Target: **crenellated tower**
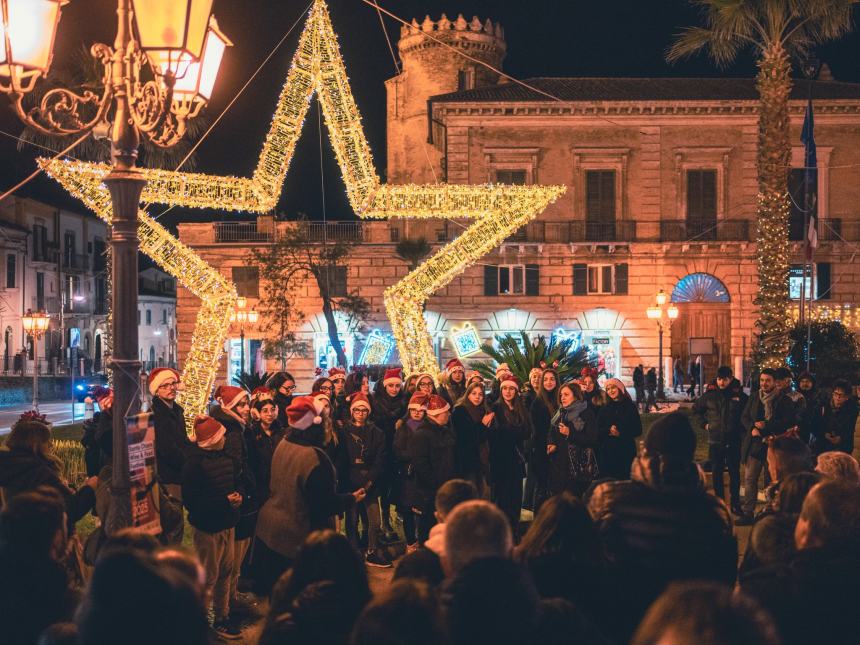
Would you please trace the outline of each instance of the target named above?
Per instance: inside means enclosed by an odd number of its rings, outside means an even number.
[[[437,22],[427,16],[420,25],[414,18],[410,27],[402,26],[398,48],[402,69],[400,74],[386,82],[387,94],[387,179],[389,183],[433,183],[434,177],[442,182],[445,174],[441,164],[442,152],[438,147],[428,143],[429,123],[427,101],[431,96],[497,84],[500,75],[475,61],[481,61],[501,71],[506,51],[503,28],[487,19],[483,24],[476,16],[469,22],[461,14],[453,22],[443,14]]]

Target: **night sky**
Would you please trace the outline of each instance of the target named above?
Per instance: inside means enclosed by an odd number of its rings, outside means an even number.
[[[602,2],[531,0],[469,0],[441,2],[434,0],[380,0],[380,5],[407,20],[439,17],[444,10],[452,21],[460,13],[500,22],[505,29],[508,50],[504,71],[518,78],[545,76],[754,76],[753,58],[747,53],[732,67],[719,71],[704,55],[671,67],[664,61],[664,53],[682,27],[699,23],[696,10],[684,0],[606,0]],[[393,63],[375,10],[360,0],[329,0],[330,13],[380,176],[385,177],[385,80],[394,75]],[[198,150],[198,170],[218,174],[249,175],[253,169],[303,23],[303,19],[282,46]],[[233,40],[207,111],[213,121],[306,8],[310,0],[215,0],[215,12],[221,28]],[[279,212],[291,216],[302,211],[313,219],[323,219],[317,105],[313,102],[279,205]],[[115,0],[73,0],[63,12],[54,65],[61,65],[72,49],[99,40],[112,43],[115,27]],[[860,31],[817,50],[818,57],[829,65],[836,80],[860,82]],[[323,170],[327,219],[352,219],[330,143],[323,137]],[[14,141],[0,135],[0,190],[5,190],[34,170],[35,151],[17,152]],[[23,193],[60,205],[74,206],[52,182],[43,178],[32,182]],[[160,220],[171,227],[180,221],[241,218],[236,213],[207,213],[174,209]],[[22,126],[6,106],[0,112],[0,130],[17,135]],[[394,45],[399,37],[399,24],[386,16],[385,24]]]

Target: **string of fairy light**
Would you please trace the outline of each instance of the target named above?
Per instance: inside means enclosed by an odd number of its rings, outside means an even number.
[[[233,211],[268,212],[276,205],[311,99],[316,91],[350,202],[359,217],[381,219],[396,217],[476,220],[465,232],[385,292],[386,309],[406,372],[439,372],[421,305],[437,290],[447,284],[541,212],[564,192],[565,186],[449,185],[382,185],[377,174],[324,0],[316,0],[311,8],[261,152],[258,165],[251,179],[151,169],[141,170],[147,183],[141,198],[143,202]],[[203,412],[213,385],[237,296],[233,284],[141,210],[139,228],[140,248],[201,301],[182,378],[186,387],[181,396],[189,429],[195,415]],[[107,222],[111,218],[110,197],[102,181],[110,168],[92,163],[41,159],[40,164],[55,179]]]

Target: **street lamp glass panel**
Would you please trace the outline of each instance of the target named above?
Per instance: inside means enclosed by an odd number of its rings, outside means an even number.
[[[11,77],[14,65],[20,67],[23,72],[37,70],[46,73],[50,65],[53,45],[60,16],[61,5],[66,4],[68,0],[1,0],[4,6],[3,19],[0,23],[0,33],[3,37],[3,46],[0,50],[0,74]],[[8,34],[8,52],[5,39]]]
[[[148,53],[154,65],[162,71],[168,70],[177,76],[182,76],[189,63],[199,60],[202,52],[212,6],[213,0],[132,0],[140,48]]]
[[[673,320],[678,318],[679,314],[679,309],[673,305],[668,308],[667,313],[669,319]]]
[[[182,77],[177,78],[174,88],[174,97],[180,100],[200,100],[206,103],[211,97],[214,86],[226,48],[233,45],[219,30],[214,15],[210,20],[210,25],[208,30],[201,60],[190,64]]]
[[[656,302],[658,306],[662,306],[666,304],[667,300],[667,295],[664,290],[661,289],[656,296]]]
[[[247,306],[247,301],[246,297],[244,297],[240,296],[239,298],[238,296],[236,303],[236,307],[239,309],[243,309]]]
[[[648,318],[653,320],[662,318],[662,308],[653,306],[648,308],[646,312]]]
[[[248,315],[248,321],[253,324],[256,324],[258,321],[258,312],[255,310],[251,310]]]

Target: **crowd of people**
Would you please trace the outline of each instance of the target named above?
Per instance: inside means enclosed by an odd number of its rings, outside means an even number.
[[[644,437],[639,411],[622,381],[611,377],[600,384],[592,368],[564,380],[554,365],[535,368],[523,384],[504,363],[489,380],[453,359],[439,375],[389,369],[373,384],[365,371],[333,368],[299,396],[293,375],[281,371],[251,393],[231,384],[216,387],[208,414],[197,418],[190,439],[176,395],[182,386],[178,371],[159,367],[147,377],[155,435],[160,531],[156,536],[129,527],[109,534],[104,520],[111,513],[112,393],[107,387],[94,392],[100,411],[83,433],[88,478],[76,491],[64,480],[45,419],[30,413],[17,421],[0,454],[0,581],[0,642],[89,645],[99,643],[202,643],[243,638],[243,629],[266,611],[260,643],[627,643],[853,643],[852,593],[860,565],[860,467],[851,455],[858,404],[849,384],[838,381],[823,395],[810,374],[800,374],[796,392],[788,370],[762,370],[758,388],[748,396],[726,366],[692,408],[707,432],[712,488],[695,458],[697,436],[686,413],[663,413]],[[373,596],[367,568],[392,568],[394,583]],[[81,543],[74,525],[92,511],[100,526]],[[734,526],[753,525],[740,565]],[[184,509],[191,534],[183,547]]]

